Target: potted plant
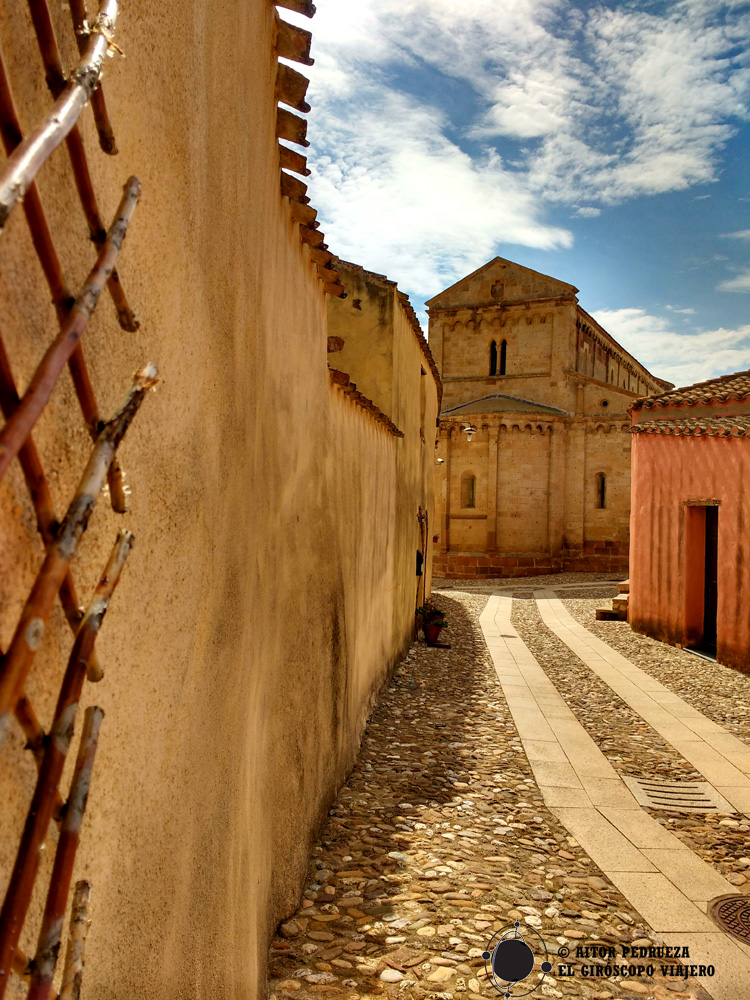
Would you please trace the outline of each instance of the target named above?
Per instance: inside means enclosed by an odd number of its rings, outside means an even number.
[[[416,613],[418,627],[421,623],[427,645],[434,645],[438,642],[441,630],[447,627],[444,612],[435,606],[431,601],[427,601],[425,604],[418,608]]]

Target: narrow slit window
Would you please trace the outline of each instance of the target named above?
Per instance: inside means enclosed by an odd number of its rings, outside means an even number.
[[[497,374],[498,354],[496,341],[492,340],[490,347],[490,375],[493,376]]]
[[[596,479],[596,509],[606,509],[606,477],[604,473],[598,473]]]
[[[462,477],[461,484],[461,506],[464,508],[476,508],[476,476],[467,473]]]
[[[507,341],[503,340],[501,343],[500,356],[500,375],[506,375],[507,353]]]

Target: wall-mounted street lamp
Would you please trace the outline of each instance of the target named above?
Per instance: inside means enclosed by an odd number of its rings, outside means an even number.
[[[473,436],[477,431],[477,427],[470,423],[468,425],[462,428],[463,432],[467,434],[467,442],[471,442]]]

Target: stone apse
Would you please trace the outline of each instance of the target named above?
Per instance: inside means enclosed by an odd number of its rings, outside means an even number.
[[[630,441],[628,407],[638,398],[663,391],[671,385],[654,377],[579,306],[576,287],[498,257],[429,301],[430,343],[444,387],[437,439],[435,556],[433,568],[436,575],[462,577],[535,575],[564,570],[597,570],[627,573],[630,502]]]

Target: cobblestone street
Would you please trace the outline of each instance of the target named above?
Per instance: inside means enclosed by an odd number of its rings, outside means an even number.
[[[379,996],[474,1000],[499,995],[487,979],[482,954],[493,934],[517,921],[539,931],[553,968],[539,985],[537,972],[510,995],[538,986],[533,996],[670,1000],[713,997],[712,980],[662,974],[658,958],[654,976],[590,975],[593,958],[576,958],[576,946],[615,949],[611,963],[624,962],[623,949],[653,947],[665,943],[547,807],[521,742],[478,621],[493,591],[514,597],[512,624],[574,714],[619,774],[702,780],[702,776],[602,681],[542,622],[532,593],[545,586],[554,587],[574,618],[741,739],[750,737],[747,709],[750,678],[632,634],[626,623],[594,623],[594,610],[617,592],[611,583],[591,589],[592,575],[559,575],[508,586],[508,581],[471,583],[444,581],[432,596],[448,615],[449,629],[442,636],[451,649],[428,648],[420,639],[396,671],[369,723],[357,764],[334,804],[313,852],[301,906],[280,928],[271,948],[269,994],[277,1000],[366,1000]],[[743,893],[750,862],[745,817],[659,812],[649,814]]]

